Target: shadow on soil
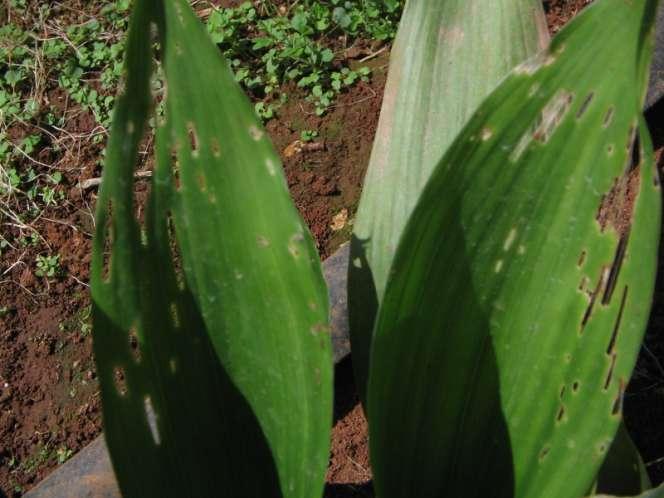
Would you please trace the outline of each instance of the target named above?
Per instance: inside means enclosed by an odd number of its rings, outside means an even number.
[[[344,418],[357,404],[359,400],[354,379],[352,357],[351,354],[335,366],[334,399],[334,413],[333,424]]]
[[[351,484],[328,484],[325,489],[324,498],[373,498],[374,494],[373,487],[371,483],[361,485]]]
[[[373,273],[366,256],[368,240],[363,240],[353,235],[351,239],[348,278],[348,305],[349,325],[352,347],[352,354],[355,359],[354,366],[356,385],[361,399],[366,401],[366,384],[368,380],[369,360],[374,319],[378,309],[378,300]],[[362,334],[357,334],[357,330],[366,331]]]

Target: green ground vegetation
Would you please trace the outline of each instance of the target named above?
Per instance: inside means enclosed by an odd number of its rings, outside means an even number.
[[[117,90],[122,87],[124,42],[131,0],[42,2],[34,0],[7,0],[0,8],[0,226],[0,256],[10,248],[32,248],[42,256],[29,263],[41,277],[54,278],[65,276],[58,266],[58,255],[51,252],[35,224],[48,210],[66,202],[72,182],[65,172],[72,161],[67,152],[89,143],[105,144]],[[231,64],[237,79],[255,103],[256,112],[265,120],[278,117],[279,107],[290,98],[303,99],[308,112],[323,116],[341,92],[371,77],[371,71],[365,62],[387,49],[396,32],[404,0],[258,0],[224,8],[207,1],[193,0],[192,4],[205,24],[211,37]],[[91,115],[95,125],[87,134],[72,132],[71,121],[82,114]],[[307,130],[301,138],[305,141],[312,140],[315,136]],[[159,94],[160,82],[155,80],[155,94]],[[103,162],[103,150],[98,164]]]

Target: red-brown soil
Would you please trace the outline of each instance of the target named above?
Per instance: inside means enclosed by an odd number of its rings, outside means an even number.
[[[556,33],[571,19],[585,7],[590,4],[594,0],[544,0],[543,2],[545,7],[549,29],[552,35]]]
[[[101,176],[99,161],[102,147],[85,139],[63,143],[67,151],[58,158],[45,153],[37,158],[44,163],[56,163],[65,178],[57,188],[66,198],[55,207],[47,208],[31,227],[44,238],[45,251],[29,245],[3,249],[0,264],[0,472],[0,496],[20,496],[59,464],[57,459],[77,452],[101,432],[100,402],[92,351],[88,279],[96,189],[81,191],[77,186],[80,181]],[[348,239],[375,132],[387,69],[387,55],[371,60],[374,73],[371,82],[362,82],[340,96],[326,116],[319,119],[308,105],[295,98],[280,110],[280,118],[267,124],[268,131],[283,159],[286,176],[295,202],[314,235],[322,258],[330,255],[339,244]],[[85,136],[95,129],[94,120],[90,114],[68,106],[62,93],[54,89],[47,95],[68,117],[67,133]],[[35,258],[45,253],[60,254],[61,276],[49,279],[35,275]],[[302,130],[317,130],[319,135],[310,146],[287,157],[283,154],[300,136]],[[3,226],[3,237],[13,241],[31,233],[32,229]],[[348,221],[342,229],[332,230],[333,217],[344,209],[348,212]],[[331,482],[354,482],[347,472],[338,474],[333,469],[330,474]],[[141,180],[136,183],[137,198],[144,198],[148,182]],[[16,127],[10,131],[17,141],[31,131]],[[362,420],[357,407],[345,424],[354,424],[353,419]],[[365,426],[354,429],[359,433],[366,440]],[[365,444],[364,463],[369,462]],[[338,463],[343,472],[345,463]]]

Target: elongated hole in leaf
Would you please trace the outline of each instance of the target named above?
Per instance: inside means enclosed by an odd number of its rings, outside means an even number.
[[[641,161],[641,143],[633,127],[630,131],[630,150],[628,154],[628,161],[623,175],[615,180],[613,185],[609,192],[603,196],[597,215],[597,220],[603,233],[610,227],[617,233],[619,237],[602,301],[603,306],[610,304],[627,251],[631,229],[635,203],[639,193],[641,178],[641,169],[638,167]]]
[[[539,458],[540,462],[544,460],[545,458],[549,453],[551,448],[547,446],[542,449],[539,454]]]
[[[628,293],[628,286],[625,286],[623,290],[620,306],[618,312],[610,340],[607,347],[606,353],[610,354],[614,352],[615,345],[623,316],[624,311],[626,304]]]
[[[125,371],[123,367],[115,367],[113,370],[113,376],[114,384],[117,392],[120,396],[124,396],[128,393]]]
[[[594,92],[590,92],[592,93],[588,94],[577,111],[576,118],[579,119],[584,115],[591,103],[594,97]]]
[[[560,391],[560,395],[559,396],[561,400],[564,396],[566,388],[567,387],[563,385]]]
[[[141,363],[142,356],[136,327],[135,326],[130,329],[129,334],[129,342],[130,352],[136,363]]]
[[[610,363],[608,372],[605,380],[604,387],[604,391],[608,390],[609,386],[610,386],[616,362],[617,356],[616,352],[613,352],[610,356]]]
[[[617,395],[614,401],[611,414],[615,416],[621,414],[622,410],[623,403],[625,391],[625,383],[624,379],[620,378],[619,381],[619,386]]]
[[[580,385],[579,381],[574,381],[572,385],[572,390],[574,393],[578,392]]]
[[[607,267],[602,267],[601,271],[600,276],[597,282],[594,290],[590,296],[590,301],[587,307],[582,320],[581,325],[581,333],[587,324],[592,314],[596,300],[608,277],[609,271]]]
[[[602,304],[606,306],[606,305],[610,304],[622,265],[623,264],[627,249],[629,234],[627,234],[620,237],[615,254],[613,263],[612,263],[605,290],[602,300]]]
[[[637,168],[641,165],[641,158],[642,154],[641,141],[639,134],[635,134],[633,139],[630,144],[631,152],[630,162],[628,164],[627,168],[627,172],[632,171]]]
[[[561,404],[561,405],[558,412],[556,416],[556,420],[557,422],[561,422],[563,419],[565,415],[565,406]]]
[[[586,258],[587,253],[586,250],[582,250],[582,251],[580,254],[577,264],[578,267],[580,268],[584,265]]]
[[[626,146],[626,150],[628,151],[628,163],[627,167],[634,165],[633,157],[635,145],[639,145],[637,143],[639,138],[636,133],[636,124],[631,124],[628,134],[628,138]],[[636,164],[638,164],[638,160]]]

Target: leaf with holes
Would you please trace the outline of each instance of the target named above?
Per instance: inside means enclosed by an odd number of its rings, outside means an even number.
[[[365,401],[372,328],[378,306],[384,291],[389,268],[401,233],[426,182],[439,159],[480,103],[513,67],[546,46],[548,37],[541,0],[421,0],[407,2],[390,60],[390,70],[376,137],[354,228],[348,281],[350,326],[354,369],[361,398]]]
[[[328,456],[332,408],[332,362],[328,325],[327,294],[314,244],[290,199],[279,160],[227,65],[185,1],[136,1],[128,43],[126,93],[118,100],[99,200],[92,270],[95,354],[101,383],[105,433],[118,481],[124,496],[267,496],[311,497],[321,495]],[[144,221],[134,216],[131,178],[144,125],[150,109],[151,33],[158,33],[159,54],[167,90],[165,117],[159,121],[156,137],[156,165]]]
[[[401,239],[375,329],[368,393],[371,454],[377,493],[380,497],[443,496],[548,497],[581,496],[590,489],[620,422],[623,396],[641,344],[652,300],[660,222],[660,188],[647,129],[640,114],[646,87],[656,1],[622,2],[598,0],[560,32],[548,50],[517,68],[480,107],[435,169]]]

